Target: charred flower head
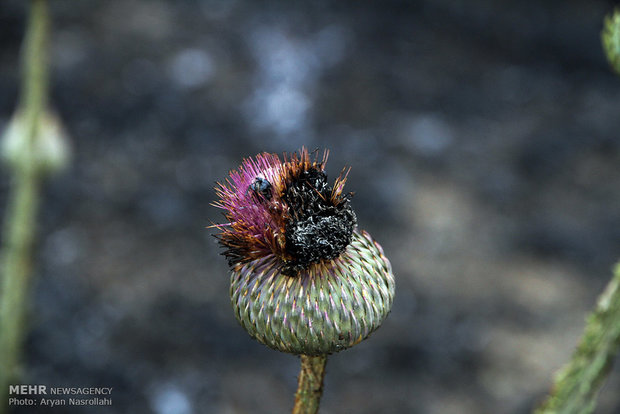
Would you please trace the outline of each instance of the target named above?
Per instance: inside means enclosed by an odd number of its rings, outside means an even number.
[[[254,159],[246,159],[240,169],[231,173],[227,185],[221,185],[217,190],[221,201],[215,205],[226,210],[226,216],[230,223],[221,227],[220,242],[227,249],[224,253],[232,267],[258,258],[273,255],[279,259],[282,273],[293,277],[311,265],[337,258],[351,241],[356,221],[356,217],[349,203],[350,196],[342,193],[346,176],[341,175],[333,186],[329,185],[324,169],[327,156],[326,151],[321,161],[311,159],[307,151],[303,149],[300,154],[295,154],[281,162],[275,154],[260,154]]]
[[[312,156],[303,148],[299,153],[283,157],[283,161],[275,154],[260,153],[255,159],[246,159],[238,170],[231,172],[227,181],[216,189],[219,200],[213,205],[223,209],[228,222],[214,226],[221,231],[217,236],[232,269],[231,296],[237,318],[250,335],[272,348],[291,353],[313,355],[331,353],[351,346],[365,338],[378,327],[389,312],[394,294],[394,283],[390,265],[379,246],[364,232],[355,231],[356,217],[350,205],[350,194],[343,193],[346,175],[344,170],[331,186],[324,170],[328,151],[320,158]]]

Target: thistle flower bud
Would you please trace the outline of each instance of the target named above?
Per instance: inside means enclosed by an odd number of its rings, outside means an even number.
[[[389,262],[379,245],[364,231],[355,231],[356,217],[350,205],[350,194],[342,194],[346,178],[345,170],[330,187],[324,170],[327,157],[326,151],[321,161],[311,160],[307,150],[303,149],[282,161],[274,154],[260,154],[254,159],[246,159],[239,170],[231,172],[229,179],[216,189],[220,200],[213,205],[224,209],[228,223],[214,225],[222,231],[217,236],[232,269],[230,294],[236,318],[252,337],[272,348],[293,354],[322,355],[339,351],[357,344],[377,329],[390,311],[394,293],[394,280]]]
[[[52,111],[44,111],[41,115],[33,142],[29,142],[27,122],[23,111],[18,110],[13,116],[3,135],[0,147],[0,154],[4,161],[12,167],[17,168],[21,165],[28,164],[32,165],[40,172],[47,174],[53,174],[61,171],[68,166],[71,155],[68,136],[58,116]]]
[[[609,62],[613,70],[620,75],[620,8],[617,8],[614,12],[605,17],[603,28],[601,34],[601,39],[604,51]]]

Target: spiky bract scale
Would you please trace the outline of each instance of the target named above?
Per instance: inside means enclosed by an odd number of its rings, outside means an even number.
[[[277,350],[294,354],[317,355],[333,353],[357,344],[378,328],[390,311],[394,294],[394,280],[390,264],[379,245],[365,232],[360,233],[354,232],[352,241],[338,258],[330,261],[314,264],[294,277],[284,275],[275,257],[265,257],[234,266],[231,278],[231,297],[236,317],[249,334],[262,343]]]

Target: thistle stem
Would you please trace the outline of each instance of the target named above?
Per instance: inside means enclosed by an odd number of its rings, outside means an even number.
[[[40,185],[42,176],[38,159],[33,155],[41,117],[47,98],[47,60],[46,46],[49,28],[49,18],[46,0],[32,0],[27,31],[22,52],[23,62],[23,81],[21,93],[20,111],[24,114],[26,126],[20,139],[25,143],[23,152],[18,161],[11,164],[13,180],[6,213],[1,260],[2,283],[0,294],[0,413],[4,413],[8,408],[8,386],[18,378],[20,354],[23,341],[32,265],[31,255],[35,232],[35,222],[38,206]]]
[[[298,388],[295,397],[295,404],[293,410],[293,414],[317,414],[323,389],[323,381],[325,373],[325,368],[327,360],[327,355],[313,356],[301,355],[301,368],[298,380]]]
[[[571,360],[558,374],[551,394],[542,406],[535,411],[536,414],[564,413],[569,414],[585,414],[590,413],[594,410],[598,393],[612,365],[614,357],[620,346],[620,262],[615,267],[614,276],[599,299],[596,308],[588,318],[586,327],[580,343]]]

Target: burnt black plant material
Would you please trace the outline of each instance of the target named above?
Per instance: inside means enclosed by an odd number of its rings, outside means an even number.
[[[352,235],[357,221],[356,216],[350,205],[350,195],[344,197],[342,201],[335,204],[330,201],[330,195],[334,188],[328,185],[326,174],[314,167],[306,171],[302,171],[286,188],[282,198],[289,206],[292,211],[291,218],[286,225],[285,231],[287,251],[291,254],[294,260],[288,261],[283,273],[293,276],[313,263],[318,263],[322,260],[329,260],[337,258],[351,242]]]

